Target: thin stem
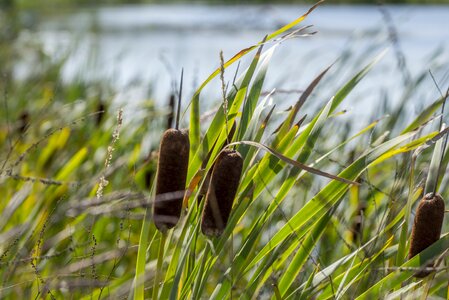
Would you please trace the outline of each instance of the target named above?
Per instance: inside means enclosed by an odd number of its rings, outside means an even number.
[[[164,257],[164,249],[166,238],[167,233],[161,233],[161,239],[159,244],[159,248],[158,255],[156,272],[154,282],[153,292],[152,299],[158,299],[159,282],[162,274],[162,265]]]
[[[183,74],[184,70],[182,67],[180,83],[180,88],[178,96],[178,105],[177,110],[176,123],[175,127],[177,131],[179,128],[180,113],[181,103],[182,96],[183,78]]]

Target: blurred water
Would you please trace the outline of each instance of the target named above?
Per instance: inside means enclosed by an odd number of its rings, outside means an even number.
[[[64,68],[64,80],[79,78],[86,80],[108,80],[119,90],[130,92],[132,83],[141,88],[137,94],[125,94],[124,99],[144,97],[141,87],[152,88],[152,94],[155,98],[165,102],[170,90],[172,78],[180,73],[180,69],[184,66],[187,85],[185,89],[189,95],[219,64],[219,51],[223,49],[225,58],[229,58],[240,50],[258,42],[266,35],[303,14],[309,8],[305,6],[262,6],[146,5],[142,6],[124,6],[87,9],[61,14],[55,14],[41,19],[35,35],[44,41],[45,51],[56,57],[62,53],[69,52],[69,58]],[[350,50],[354,53],[353,63],[338,67],[341,72],[333,82],[337,85],[382,49],[391,46],[388,36],[388,30],[378,6],[326,6],[318,7],[305,21],[303,25],[315,25],[309,31],[319,31],[314,36],[285,41],[276,51],[268,73],[266,89],[302,89],[323,69]],[[432,67],[427,61],[437,47],[449,48],[449,6],[388,6],[387,9],[391,16],[399,37],[399,44],[405,56],[407,67],[412,75],[447,62],[447,54],[443,52]],[[395,50],[391,49],[372,75],[368,77],[352,98],[347,107],[355,106],[358,112],[366,113],[360,103],[372,103],[378,101],[379,95],[377,91],[390,90],[394,99],[395,87],[401,84],[401,75],[396,66]],[[202,101],[204,106],[212,105],[211,99],[219,99],[219,84],[215,81],[205,92]],[[323,91],[323,97],[333,95],[332,86],[327,85],[328,91]],[[438,97],[433,89],[424,102]],[[226,79],[231,80],[233,69],[229,68]],[[169,71],[163,61],[168,61],[173,70]],[[445,81],[443,71],[440,76]],[[376,87],[376,93],[370,92]]]

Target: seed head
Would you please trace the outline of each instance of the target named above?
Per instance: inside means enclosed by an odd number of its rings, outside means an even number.
[[[219,155],[215,163],[212,173],[209,187],[206,195],[205,204],[202,215],[201,231],[207,236],[212,237],[217,237],[222,234],[227,224],[239,183],[242,171],[243,164],[243,160],[241,156],[237,151],[229,149],[224,149]]]
[[[185,189],[190,147],[189,138],[187,131],[173,129],[169,129],[165,131],[160,144],[156,190],[156,198],[153,205],[153,216],[156,227],[161,231],[165,231],[175,226],[180,217],[182,206],[183,197]]]
[[[440,195],[438,194],[429,193],[423,197],[418,206],[416,213],[412,230],[409,254],[409,259],[415,256],[438,240],[440,237],[444,215],[445,207],[444,201]],[[413,276],[421,278],[430,274],[430,271],[420,271]],[[433,267],[433,263],[430,263],[429,267]]]

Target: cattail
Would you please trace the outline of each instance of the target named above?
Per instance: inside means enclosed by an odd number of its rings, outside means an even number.
[[[209,187],[206,196],[202,217],[201,229],[204,235],[211,237],[215,236],[217,237],[221,235],[226,227],[236,193],[239,183],[243,165],[243,160],[241,156],[237,151],[229,149],[224,149],[219,155],[215,163],[212,173]]]
[[[153,206],[154,209],[153,214],[155,224],[158,229],[163,232],[175,226],[180,218],[182,204],[186,181],[189,156],[189,148],[190,146],[188,132],[176,129],[167,129],[164,134],[161,141],[160,146],[156,191],[156,199]]]
[[[440,237],[444,215],[445,207],[444,201],[439,194],[429,193],[421,200],[417,209],[412,230],[409,254],[409,259],[415,256],[438,240]],[[415,277],[422,278],[432,273],[428,271],[420,271],[414,275]],[[433,263],[429,263],[428,267],[433,267]]]
[[[207,173],[205,179],[199,191],[197,204],[200,205],[201,201],[206,194],[209,187],[210,180],[212,171],[214,167],[214,165],[213,164],[211,168]],[[221,150],[225,148],[232,139],[235,133],[236,129],[236,123],[234,122],[232,126],[222,147],[221,146]],[[202,168],[206,168],[207,163],[209,160],[213,150],[215,146],[215,143],[214,145],[207,155],[205,160],[203,161]]]

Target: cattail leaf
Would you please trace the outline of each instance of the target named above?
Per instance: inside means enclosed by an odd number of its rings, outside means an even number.
[[[422,284],[422,282],[409,282],[411,283],[407,284],[391,293],[387,294],[384,299],[386,300],[401,299],[412,299],[409,297],[413,297],[413,294],[410,293],[411,290],[419,291],[419,288]]]
[[[439,167],[442,163],[441,158],[442,160],[442,152],[444,151],[443,147],[444,143],[443,144],[443,139],[439,139],[436,143],[433,152],[429,168],[429,171],[427,175],[427,178],[425,186],[425,194],[430,193],[436,191],[436,190],[438,183],[437,181],[438,179],[440,168]],[[443,123],[442,132],[446,127]]]
[[[240,120],[238,132],[236,140],[241,140],[244,136],[255,112],[265,78],[271,58],[275,50],[278,45],[275,45],[266,51],[266,55],[262,61],[261,60],[260,66],[248,95],[244,102],[241,119]]]
[[[394,271],[389,274],[376,283],[362,294],[355,299],[359,300],[364,299],[369,299],[381,297],[385,295],[391,290],[395,288],[400,288],[403,283],[414,275],[419,268],[424,268],[427,262],[432,261],[449,249],[449,234],[446,233],[436,242],[423,251],[400,266],[397,271]]]
[[[283,136],[291,126],[292,126],[297,114],[311,94],[315,88],[319,83],[324,76],[330,69],[333,65],[331,65],[328,67],[319,74],[309,85],[306,89],[301,95],[291,110],[287,118],[282,124],[280,128],[276,137],[276,139]]]
[[[329,211],[317,222],[306,236],[303,242],[301,243],[297,252],[292,259],[287,268],[284,272],[279,281],[279,285],[278,285],[282,298],[286,295],[288,290],[295,279],[298,275],[309,256],[323,232],[332,216]]]
[[[403,146],[391,151],[385,153],[381,155],[377,155],[380,153],[378,152],[373,152],[370,154],[371,158],[374,157],[378,156],[378,158],[372,161],[370,168],[386,160],[387,159],[399,154],[404,153],[415,150],[419,148],[423,145],[433,140],[438,133],[437,132],[433,132],[429,134],[421,137]]]
[[[384,244],[382,248],[378,252],[377,254],[371,257],[365,261],[359,263],[354,266],[352,264],[356,261],[356,257],[352,260],[351,265],[348,270],[336,278],[333,284],[339,284],[339,288],[337,292],[337,299],[342,299],[346,294],[350,287],[360,279],[363,274],[367,274],[372,266],[373,262],[379,258],[383,258],[383,255],[385,252],[391,245],[393,241],[394,237],[392,235]],[[346,285],[343,283],[350,281]],[[361,252],[357,248],[356,252],[357,251]]]
[[[415,130],[423,124],[427,122],[440,107],[444,102],[445,98],[440,98],[427,107],[406,127],[402,132],[403,133],[409,132]]]
[[[301,292],[298,299],[300,300],[307,299],[306,296],[305,290],[309,288],[311,286],[313,279],[315,275],[319,270],[320,266],[318,263],[313,270],[313,271],[310,275],[306,283],[301,291]]]
[[[244,157],[244,161],[243,170],[247,170],[250,165],[253,161],[255,154],[258,150],[257,148],[251,147],[240,147],[239,150],[241,154],[242,152],[242,157]],[[262,138],[265,131],[267,125],[269,121],[276,106],[274,105],[273,105],[268,113],[266,117],[261,123],[258,129],[255,133],[254,137],[250,138],[250,140],[258,142],[260,142]]]
[[[250,140],[254,140],[255,136],[259,128],[265,129],[267,124],[268,120],[260,120],[263,111],[269,108],[271,109],[267,115],[268,119],[270,118],[273,111],[273,108],[275,105],[272,100],[272,96],[276,90],[273,89],[263,98],[254,110],[253,115],[248,125],[248,127],[243,139]],[[244,153],[240,150],[240,151],[245,158]],[[238,140],[240,139],[235,139]]]
[[[176,261],[176,266],[177,270],[173,277],[170,277],[169,281],[167,285],[163,285],[167,287],[164,291],[168,292],[170,287],[170,293],[168,298],[165,294],[161,293],[160,299],[175,299],[173,300],[179,299],[179,290],[178,290],[183,272],[183,268],[187,261],[189,253],[190,244],[192,243],[195,236],[194,234],[189,234],[187,242],[182,249],[180,255]],[[198,225],[190,232],[198,232]],[[207,257],[207,253],[205,250],[203,255]],[[190,276],[194,277],[193,274],[189,274]],[[187,226],[183,226],[186,228]]]
[[[409,188],[406,206],[405,207],[404,221],[402,227],[398,245],[398,249],[396,259],[396,265],[401,265],[406,257],[406,246],[408,238],[409,220],[411,212],[412,203],[414,202],[413,195],[413,190],[415,185],[414,178],[415,167],[416,157],[414,152],[410,163],[409,184]]]
[[[133,283],[134,299],[139,300],[144,299],[145,282],[144,277],[145,279],[145,271],[147,251],[148,243],[150,232],[151,220],[149,216],[152,210],[148,209],[145,212],[145,218],[141,230],[139,241],[139,246],[136,263],[136,270],[134,279]],[[153,234],[156,235],[156,232]]]
[[[333,99],[331,99],[315,118],[308,124],[303,132],[295,139],[297,133],[299,128],[296,125],[292,127],[287,135],[280,141],[278,145],[273,145],[279,153],[283,153],[284,156],[289,157],[293,157],[305,144],[312,131],[315,132],[315,141],[319,130],[317,129],[323,126],[331,107]],[[283,164],[276,161],[278,159],[267,153],[260,161],[260,162],[249,171],[248,174],[259,174],[253,179],[255,176],[246,176],[242,182],[242,189],[245,189],[251,181],[255,180],[255,196],[259,195],[265,187],[274,177],[278,173],[282,170]],[[291,135],[293,132],[295,135]],[[297,169],[296,172],[300,172]]]
[[[332,282],[334,286],[338,284],[341,286],[344,281],[348,281],[350,282],[340,288],[339,298],[344,298],[349,288],[355,283],[360,280],[362,276],[370,275],[369,271],[374,263],[381,259],[386,259],[394,255],[396,247],[391,245],[395,237],[391,236],[388,240],[383,243],[382,248],[370,256],[360,260],[358,256],[364,248],[357,248],[350,256],[346,257],[344,261],[339,261],[339,264],[334,264],[331,268],[327,268],[317,273],[318,277],[314,278],[312,286],[322,285],[326,286],[323,292],[320,296],[320,299],[331,299],[335,298],[335,293],[329,285],[328,278],[332,276]],[[343,270],[341,274],[334,274],[337,269]],[[347,267],[342,266],[349,262],[351,265]],[[354,262],[358,259],[357,263]]]
[[[247,284],[247,288],[245,289],[241,298],[251,300],[249,299],[254,299],[257,293],[261,288],[263,284],[269,275],[272,274],[273,269],[271,267],[274,263],[278,261],[280,256],[283,254],[284,250],[294,237],[289,237],[291,238],[287,239],[278,247],[271,253],[264,258],[258,266],[254,273],[251,277]]]
[[[263,187],[257,185],[263,179],[266,183],[270,182],[264,180],[273,178],[281,169],[281,165],[277,163],[277,158],[268,153],[248,170],[247,174],[248,176],[243,177],[241,184],[241,189],[244,190],[250,185],[253,180],[256,180],[256,194],[260,194],[259,193]],[[298,131],[298,126],[293,126],[290,130],[279,143],[276,147],[276,151],[283,153],[288,153],[291,148],[292,142],[294,141]],[[259,174],[259,176],[255,178],[254,174]]]
[[[293,291],[285,298],[290,300],[294,296],[297,291],[302,290],[307,293],[310,290],[320,285],[329,285],[329,277],[335,278],[344,276],[347,270],[346,267],[347,263],[351,262],[357,254],[371,246],[374,242],[378,240],[379,236],[375,236],[377,237],[371,239],[366,243],[354,251],[349,254],[344,256],[333,263],[317,272],[313,277],[312,282],[308,284],[310,288],[306,288],[306,283],[300,285],[297,289]],[[323,298],[326,299],[330,294],[333,298],[335,295],[335,289],[334,291],[331,286],[329,290],[326,288],[323,292]],[[387,251],[391,249],[386,248],[386,251],[380,251],[374,256],[384,255],[385,258],[387,258],[394,254],[394,251]],[[343,274],[335,275],[338,270],[343,270]],[[373,259],[367,258],[365,263],[367,263]],[[360,266],[364,266],[363,261]],[[359,267],[359,266],[356,266],[352,269]]]
[[[374,58],[372,62],[371,62],[360,71],[349,81],[335,94],[334,100],[331,108],[330,110],[331,114],[340,104],[355,87],[368,73],[377,62],[379,62],[383,57],[386,54],[387,50],[384,50]]]
[[[266,255],[270,252],[281,242],[291,234],[299,229],[304,230],[303,225],[313,218],[318,218],[324,214],[326,210],[333,206],[338,204],[341,199],[342,192],[347,190],[348,184],[333,180],[314,197],[299,211],[274,235],[266,245],[248,265],[245,270],[248,271]],[[369,155],[366,155],[361,157],[339,174],[339,177],[343,177],[354,181],[367,167],[375,158]],[[371,151],[370,154],[383,152],[388,153],[389,150],[410,138],[417,133],[409,133],[395,138],[379,146]]]
[[[55,178],[57,180],[67,180],[70,174],[77,170],[78,167],[82,164],[88,153],[88,149],[85,147],[79,150],[64,166],[57,174]]]
[[[162,299],[168,299],[170,295],[175,293],[172,290],[173,288],[178,289],[173,285],[179,282],[181,278],[183,267],[187,259],[187,251],[189,251],[190,245],[193,242],[194,234],[199,229],[198,221],[193,229],[187,224],[194,224],[198,212],[194,209],[189,209],[186,217],[185,217],[181,232],[178,238],[174,249],[173,250],[170,262],[166,271],[165,276],[161,290],[160,297]],[[187,245],[185,240],[187,237]]]
[[[200,107],[199,101],[199,99],[200,101],[199,94],[194,96],[191,102],[192,103],[190,112],[189,133],[189,138],[191,146],[189,157],[193,157],[195,153],[195,149],[197,149],[200,143],[201,132],[200,123],[200,110],[199,105]]]
[[[297,161],[304,163],[308,158],[311,152],[324,124],[328,117],[355,87],[376,63],[382,58],[385,53],[385,51],[380,54],[370,63],[366,66],[347,82],[315,117],[303,130],[297,139],[293,140],[286,151],[278,151],[287,157],[292,157],[301,149],[299,156]],[[263,190],[264,186],[270,182],[274,176],[278,173],[281,168],[277,166],[268,170],[266,167],[259,167],[257,180],[262,181],[256,185],[255,195],[257,196]],[[290,170],[289,178],[295,177],[301,172],[297,169]],[[244,179],[241,185],[243,189],[247,186],[248,181]],[[261,160],[260,165],[263,165],[263,161]],[[302,148],[306,145],[308,146],[303,149]]]

